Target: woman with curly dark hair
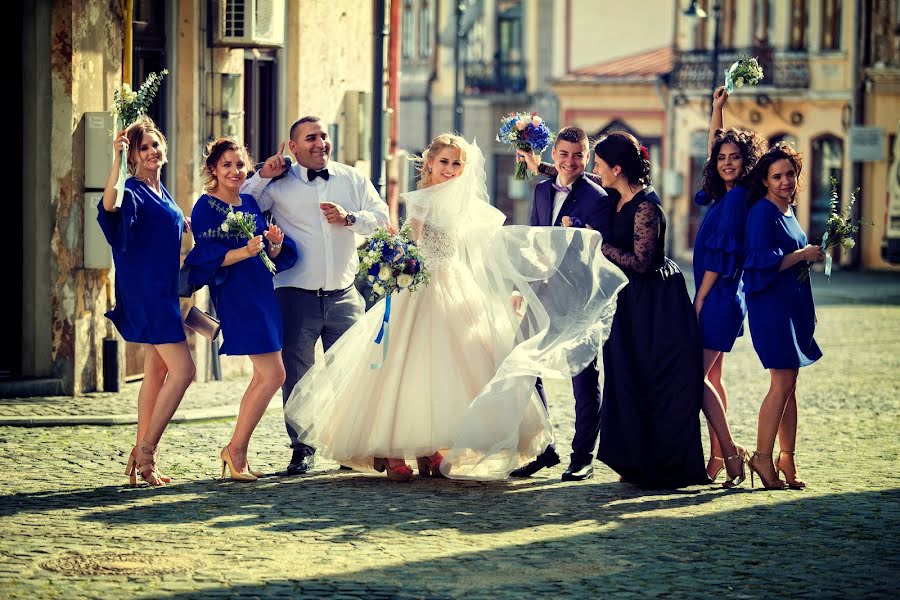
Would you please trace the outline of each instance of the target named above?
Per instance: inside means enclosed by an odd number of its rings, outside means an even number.
[[[710,447],[711,454],[706,469],[711,480],[715,480],[724,467],[728,478],[725,484],[727,488],[743,480],[742,464],[746,451],[734,444],[725,414],[727,407],[727,393],[722,377],[725,353],[730,352],[737,337],[742,335],[746,308],[741,282],[743,255],[743,239],[748,203],[747,177],[764,151],[765,142],[755,132],[731,128],[724,129],[724,108],[729,95],[721,86],[713,93],[709,140],[709,156],[704,167],[702,188],[695,197],[695,203],[708,207],[695,239],[693,258],[695,290],[694,306],[703,338],[704,396],[704,412],[709,423]]]
[[[666,223],[659,197],[650,185],[650,166],[648,152],[632,135],[624,132],[612,132],[596,144],[594,170],[604,188],[618,192],[609,239],[603,241],[601,248],[604,255],[623,270],[629,282],[619,293],[616,311],[608,339],[603,349],[604,385],[600,419],[601,427],[597,457],[620,475],[622,481],[649,487],[672,488],[709,482],[704,468],[699,419],[703,394],[701,337],[683,276],[676,264],[664,255]]]
[[[822,357],[822,353],[814,338],[816,315],[809,277],[799,277],[808,263],[823,260],[824,254],[820,247],[810,244],[794,213],[795,197],[803,157],[788,145],[777,145],[762,156],[751,174],[751,198],[758,199],[749,209],[745,232],[745,255],[743,280],[748,308],[750,332],[754,348],[763,365],[770,373],[770,387],[760,407],[756,450],[749,462],[750,471],[759,475],[766,489],[803,488],[806,484],[797,476],[794,454],[797,431],[797,410],[796,387],[799,368],[810,365]],[[773,465],[772,454],[777,433],[780,451]],[[778,477],[778,470],[784,474],[785,482]]]

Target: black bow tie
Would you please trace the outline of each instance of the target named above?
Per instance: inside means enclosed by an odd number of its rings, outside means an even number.
[[[316,177],[320,177],[327,181],[330,175],[327,169],[318,170],[308,169],[308,179],[311,183]]]

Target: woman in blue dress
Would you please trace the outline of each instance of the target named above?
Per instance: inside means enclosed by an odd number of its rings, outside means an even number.
[[[755,132],[731,128],[724,129],[724,109],[728,96],[723,86],[713,93],[713,107],[709,135],[709,157],[704,167],[702,188],[695,197],[695,203],[708,207],[695,239],[693,261],[695,290],[694,305],[703,338],[704,396],[704,410],[709,426],[711,456],[707,463],[707,473],[713,482],[724,467],[728,477],[727,488],[743,479],[743,462],[746,451],[734,443],[725,414],[728,405],[726,389],[722,377],[725,354],[731,351],[736,338],[742,335],[746,309],[741,282],[743,263],[743,240],[747,209],[747,177],[764,151],[765,142]]]
[[[267,257],[277,270],[290,268],[298,258],[296,245],[274,224],[268,225],[254,198],[238,192],[248,173],[250,159],[245,149],[231,138],[221,138],[208,145],[203,168],[206,193],[198,199],[191,214],[196,245],[184,260],[193,286],[209,285],[211,299],[219,316],[224,340],[219,354],[249,355],[253,368],[252,379],[242,399],[234,432],[230,442],[220,452],[224,477],[226,465],[233,480],[254,481],[263,474],[250,468],[247,458],[249,439],[273,396],[285,382],[285,371],[282,359],[283,325],[272,282],[272,274],[262,256]],[[229,216],[243,218],[250,222],[254,233],[249,239],[239,231]]]
[[[752,174],[753,197],[759,198],[749,210],[745,233],[744,287],[749,315],[749,325],[754,348],[763,365],[770,373],[770,386],[760,408],[756,450],[749,462],[750,470],[759,475],[766,489],[782,489],[786,484],[777,475],[782,472],[789,488],[803,488],[806,484],[798,478],[793,457],[797,432],[797,410],[796,389],[798,370],[815,362],[823,355],[813,337],[816,321],[815,309],[809,278],[800,279],[801,271],[811,262],[822,260],[825,256],[820,247],[808,244],[807,236],[797,221],[794,211],[796,188],[802,165],[802,156],[788,145],[777,145],[769,150],[758,162]],[[771,457],[777,432],[780,451],[774,465]]]
[[[623,270],[629,283],[619,292],[615,314],[609,336],[603,348],[604,384],[597,458],[618,473],[623,481],[650,487],[674,488],[710,482],[704,470],[699,417],[703,395],[702,351],[699,328],[682,272],[664,253],[666,223],[660,200],[649,183],[650,166],[648,152],[630,133],[612,132],[596,144],[594,173],[600,177],[602,187],[616,191],[619,197],[613,217],[611,235],[601,246],[604,255]]]
[[[118,133],[114,143],[114,160],[98,211],[98,222],[111,246],[115,265],[116,307],[105,315],[114,323],[124,340],[144,345],[144,375],[138,398],[138,418],[136,443],[129,456],[126,472],[132,485],[136,484],[137,474],[150,485],[158,486],[172,481],[156,469],[156,450],[160,439],[194,377],[195,369],[182,324],[178,293],[181,238],[185,225],[184,214],[161,183],[161,170],[166,161],[166,140],[154,123],[146,118]],[[130,178],[126,179],[121,205],[117,206],[116,184],[123,148],[126,152]]]

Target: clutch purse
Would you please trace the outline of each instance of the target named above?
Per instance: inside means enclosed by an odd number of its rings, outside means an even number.
[[[220,322],[209,314],[199,309],[195,306],[192,306],[185,317],[184,324],[193,331],[207,338],[211,341],[216,339],[221,329]]]

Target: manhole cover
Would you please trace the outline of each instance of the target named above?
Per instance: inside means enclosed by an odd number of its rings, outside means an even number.
[[[169,574],[188,570],[196,565],[196,561],[183,556],[152,555],[135,553],[104,553],[92,555],[72,554],[41,563],[41,567],[46,570],[72,575],[116,575]]]

